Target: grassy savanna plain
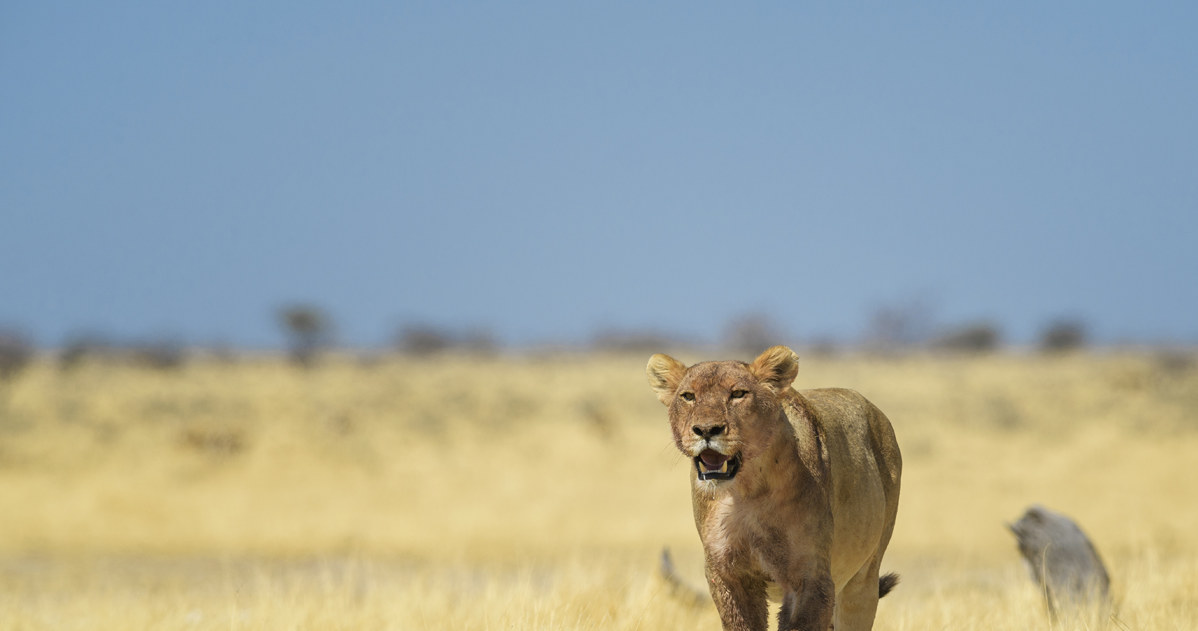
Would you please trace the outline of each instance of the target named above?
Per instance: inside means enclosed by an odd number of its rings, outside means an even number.
[[[720,629],[713,606],[679,599],[657,575],[658,555],[668,545],[684,580],[702,588],[702,554],[691,518],[687,462],[671,444],[664,411],[644,381],[645,353],[358,359],[334,356],[307,370],[279,358],[197,359],[170,371],[93,360],[64,371],[48,360],[38,362],[0,390],[0,629],[579,629]],[[1007,630],[1096,628],[1092,625],[1049,620],[1005,526],[1035,502],[1074,517],[1097,545],[1112,575],[1117,614],[1111,629],[1198,629],[1198,368],[1192,356],[1115,352],[1065,355],[912,356],[882,359],[848,355],[804,355],[798,387],[843,386],[858,389],[889,414],[906,460],[899,520],[883,569],[903,574],[903,583],[879,605],[877,630],[963,629]],[[715,358],[706,353],[676,352],[686,362]]]

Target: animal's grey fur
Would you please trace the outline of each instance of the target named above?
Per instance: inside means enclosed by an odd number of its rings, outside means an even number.
[[[1033,504],[1016,523],[1007,525],[1017,539],[1019,550],[1027,562],[1033,579],[1041,588],[1049,610],[1054,617],[1067,613],[1103,611],[1109,606],[1109,575],[1095,547],[1078,526],[1068,517]]]

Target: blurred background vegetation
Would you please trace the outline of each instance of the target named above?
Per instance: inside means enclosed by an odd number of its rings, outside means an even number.
[[[1110,566],[1121,622],[1136,628],[1190,628],[1198,619],[1191,595],[1198,586],[1198,482],[1188,468],[1198,444],[1198,355],[1190,348],[1095,346],[1081,320],[1048,321],[1034,346],[1008,346],[997,324],[938,325],[922,304],[880,309],[858,341],[799,340],[764,313],[732,319],[718,340],[683,340],[659,331],[601,330],[585,342],[509,348],[482,329],[459,330],[421,323],[402,324],[389,348],[348,349],[337,345],[335,317],[319,306],[297,302],[272,313],[279,329],[280,349],[196,348],[173,340],[123,341],[87,334],[56,348],[36,348],[11,328],[0,339],[0,581],[0,628],[437,628],[720,628],[713,609],[677,599],[654,576],[660,549],[671,548],[686,581],[702,586],[702,554],[691,523],[686,464],[671,444],[663,409],[647,388],[642,370],[649,353],[667,350],[687,363],[720,357],[747,358],[774,343],[790,343],[803,357],[797,387],[845,386],[863,392],[892,418],[905,458],[900,518],[885,566],[904,575],[902,595],[884,601],[878,629],[936,628],[967,618],[990,629],[1022,629],[1048,625],[1005,524],[1037,502],[1077,518]],[[460,606],[462,599],[488,604],[481,610]]]
[[[1084,317],[1064,317],[1047,321],[1031,343],[1009,344],[999,323],[987,320],[951,323],[941,322],[927,301],[913,299],[879,307],[868,317],[868,324],[857,339],[805,338],[764,312],[747,312],[729,320],[719,338],[701,339],[679,337],[663,329],[598,329],[586,340],[545,340],[518,347],[506,346],[485,326],[459,328],[421,321],[405,322],[396,327],[389,346],[369,348],[338,346],[334,311],[313,303],[299,301],[281,306],[272,315],[278,329],[278,346],[295,365],[308,368],[325,352],[360,355],[364,359],[394,354],[423,357],[449,352],[475,354],[569,352],[651,352],[682,348],[699,349],[746,358],[775,343],[786,343],[823,355],[845,352],[878,355],[908,354],[913,352],[988,353],[1007,350],[1051,353],[1083,350],[1091,345]],[[273,349],[242,349],[220,344],[198,344],[165,336],[123,339],[97,331],[78,333],[49,348],[37,348],[18,322],[0,326],[0,382],[14,381],[36,356],[52,357],[63,370],[70,370],[86,358],[166,370],[178,368],[193,354],[231,360],[240,355],[268,355]],[[1104,348],[1152,350],[1184,356],[1189,348],[1165,344],[1104,344]]]

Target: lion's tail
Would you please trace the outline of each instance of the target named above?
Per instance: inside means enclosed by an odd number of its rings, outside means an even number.
[[[879,582],[879,598],[883,597],[890,593],[900,581],[900,576],[896,573],[889,573],[880,577]]]

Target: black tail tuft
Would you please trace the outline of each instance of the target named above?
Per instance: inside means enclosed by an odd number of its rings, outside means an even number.
[[[900,576],[896,573],[890,573],[880,577],[879,584],[879,598],[883,597],[890,593],[900,581]]]

